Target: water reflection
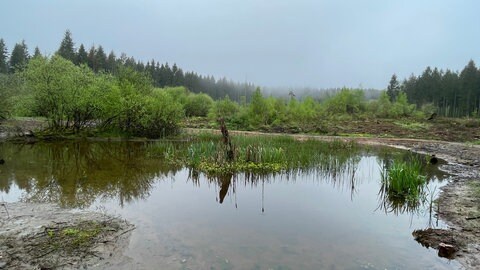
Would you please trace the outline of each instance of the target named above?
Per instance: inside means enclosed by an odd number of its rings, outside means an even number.
[[[28,144],[16,144],[6,143],[0,144],[0,154],[7,161],[0,169],[0,191],[8,193],[13,183],[24,193],[21,199],[25,201],[57,203],[66,207],[88,207],[98,198],[115,198],[122,207],[126,203],[147,198],[155,182],[169,175],[174,175],[183,167],[168,162],[162,157],[155,156],[150,153],[150,144],[146,142],[105,142],[68,141],[64,142]],[[360,149],[353,151],[333,151],[329,153],[319,153],[321,162],[313,167],[304,167],[274,176],[270,175],[247,173],[234,175],[230,174],[207,176],[208,182],[218,188],[216,199],[221,205],[229,195],[233,197],[237,208],[237,185],[256,187],[261,183],[262,195],[262,213],[264,210],[265,183],[276,181],[294,182],[304,174],[313,175],[316,181],[328,183],[333,187],[349,193],[351,201],[356,196],[359,179],[356,174],[362,156],[370,155],[369,151]],[[380,210],[397,215],[404,213],[415,213],[426,201],[407,201],[397,197],[393,197],[386,191],[384,186],[380,185],[378,196]],[[384,169],[389,167],[395,159],[405,160],[412,154],[390,150],[377,152],[379,167]],[[195,185],[199,187],[202,174],[196,170],[190,169],[187,179]],[[429,181],[445,177],[431,165],[427,171]],[[174,147],[188,147],[184,143]]]
[[[0,143],[0,156],[7,161],[0,168],[0,195],[22,191],[21,199],[42,202],[54,202],[66,207],[102,207],[135,223],[137,227],[132,236],[128,256],[146,264],[146,269],[336,269],[408,269],[448,269],[453,268],[436,261],[435,254],[418,247],[411,237],[412,228],[422,228],[427,225],[423,217],[412,222],[409,213],[421,211],[415,207],[405,208],[404,204],[393,202],[392,198],[376,193],[381,189],[379,171],[394,160],[407,158],[405,152],[392,150],[362,149],[345,152],[319,152],[321,162],[314,166],[274,175],[266,175],[245,173],[210,176],[172,164],[160,156],[152,154],[150,144],[145,142],[70,142],[38,143],[34,145]],[[432,167],[428,177],[432,180],[444,178]],[[432,208],[417,205],[424,210],[432,212]]]
[[[22,200],[37,202],[54,202],[66,207],[82,207],[89,206],[97,197],[112,198],[117,198],[120,205],[139,199],[143,199],[147,197],[155,179],[177,171],[181,167],[167,166],[159,160],[147,158],[145,143],[123,142],[119,143],[97,142],[68,142],[57,143],[38,143],[34,145],[16,144],[1,144],[1,152],[6,161],[0,172],[0,190],[7,194],[13,182],[25,193]]]
[[[393,152],[381,151],[378,155],[379,166],[384,176],[395,161],[411,162],[414,159],[421,161],[425,168],[426,184],[419,187],[420,191],[420,196],[415,197],[399,196],[393,193],[388,189],[388,185],[383,181],[381,180],[379,192],[378,191],[379,204],[378,208],[386,213],[392,213],[396,215],[407,213],[412,214],[417,213],[422,209],[429,208],[430,219],[430,223],[432,222],[433,210],[433,200],[436,195],[436,189],[429,183],[436,182],[440,182],[448,176],[439,170],[438,169],[438,163],[432,164],[425,158],[419,155],[409,152]]]

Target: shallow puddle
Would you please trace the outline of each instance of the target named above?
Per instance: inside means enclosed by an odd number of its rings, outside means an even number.
[[[414,229],[445,226],[435,219],[428,200],[414,208],[391,203],[381,192],[381,168],[395,158],[402,158],[406,153],[390,149],[371,149],[352,152],[328,166],[277,175],[239,175],[208,178],[204,175],[190,172],[187,168],[167,166],[165,161],[149,153],[149,143],[101,142],[64,142],[27,145],[0,143],[0,157],[6,161],[0,168],[0,200],[9,201],[53,202],[65,207],[84,207],[122,216],[136,225],[126,254],[132,258],[131,265],[124,268],[151,269],[460,269],[458,263],[437,257],[435,250],[427,249],[415,242],[411,234]],[[443,176],[433,169],[429,174],[428,199],[438,191]]]

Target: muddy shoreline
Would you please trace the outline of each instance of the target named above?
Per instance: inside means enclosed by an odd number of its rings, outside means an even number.
[[[125,220],[97,212],[61,208],[53,204],[3,203],[0,207],[0,269],[96,269],[115,268],[114,265],[125,264],[129,259],[122,254],[128,245],[130,234],[135,227]]]

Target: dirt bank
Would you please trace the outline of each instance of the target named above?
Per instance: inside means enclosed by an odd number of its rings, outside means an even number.
[[[129,260],[122,255],[124,248],[128,246],[130,233],[135,228],[126,221],[97,212],[63,209],[51,204],[4,203],[0,204],[0,269],[100,269],[111,268],[119,264],[123,264]]]

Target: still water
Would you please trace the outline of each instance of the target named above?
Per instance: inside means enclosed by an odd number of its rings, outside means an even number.
[[[429,171],[428,200],[413,207],[399,202],[393,202],[381,192],[381,170],[394,159],[406,156],[405,152],[389,149],[363,149],[332,157],[333,163],[317,168],[274,175],[254,175],[244,174],[209,177],[180,166],[169,165],[158,153],[151,153],[151,142],[57,142],[53,143],[20,144],[0,143],[0,157],[6,161],[0,168],[0,201],[53,202],[64,207],[87,208],[121,216],[136,225],[126,252],[131,259],[128,268],[143,269],[460,269],[456,262],[437,257],[435,250],[426,249],[413,240],[412,230],[444,226],[431,211],[429,200],[447,178],[433,168]]]

